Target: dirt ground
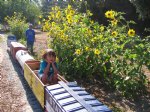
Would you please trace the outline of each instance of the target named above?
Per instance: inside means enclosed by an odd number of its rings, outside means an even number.
[[[41,59],[41,55],[40,55],[42,51],[43,50],[49,47],[47,45],[49,44],[47,43],[48,37],[46,32],[43,32],[39,30],[35,29],[36,35],[35,37],[36,39],[34,46],[35,58],[39,59],[40,60]],[[38,55],[37,56],[37,54],[38,54]]]

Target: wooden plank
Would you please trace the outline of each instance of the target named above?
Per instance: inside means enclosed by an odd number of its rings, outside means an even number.
[[[32,81],[32,88],[33,92],[38,100],[42,107],[44,108],[44,92],[45,86],[41,81],[32,70],[32,76],[33,74]]]
[[[58,74],[58,80],[60,81],[64,81],[62,82],[68,83],[68,82],[65,78]]]
[[[64,106],[63,108],[68,112],[73,112],[77,110],[79,110],[83,108],[85,108],[79,103],[81,102],[77,102],[69,105]]]
[[[54,96],[56,100],[60,100],[71,97],[72,96],[68,93],[61,93],[63,94],[56,95]]]
[[[29,88],[32,88],[31,84],[32,86],[32,71],[26,63],[25,62],[24,69],[24,76],[26,80],[27,81],[29,86],[31,87]]]
[[[62,88],[55,90],[51,91],[52,94],[55,95],[57,95],[65,92],[67,91],[63,88]]]
[[[54,84],[56,85],[47,86],[47,89],[50,91],[62,88],[62,86],[58,84]]]
[[[89,112],[85,109],[81,109],[76,111],[74,112]]]
[[[21,47],[25,48],[26,47],[22,44],[17,42],[11,42],[11,45],[14,47]]]
[[[77,93],[76,93],[65,84],[65,83],[61,81],[59,82],[58,82],[61,86],[65,88],[68,92],[69,93],[75,98],[78,102],[90,112],[96,112],[92,107],[87,104],[86,103],[82,98],[77,95]]]
[[[26,62],[28,66],[29,66],[31,70],[38,70],[40,66],[40,61],[30,61]]]
[[[59,105],[63,105],[62,106],[69,102],[71,102],[78,101],[74,99],[76,98],[71,97],[70,98],[64,99],[57,101],[61,104]]]
[[[90,95],[88,92],[84,91],[76,91],[76,92],[79,96],[86,95]]]
[[[74,87],[73,86],[69,88],[73,89],[72,90],[76,92],[77,91],[85,91],[85,89],[78,86]]]

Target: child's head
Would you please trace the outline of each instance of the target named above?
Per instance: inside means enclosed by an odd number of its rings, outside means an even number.
[[[56,55],[53,49],[46,49],[44,55],[43,54],[43,59],[47,61],[48,62],[54,62],[56,59]]]
[[[32,29],[33,25],[31,24],[29,24],[29,29]]]

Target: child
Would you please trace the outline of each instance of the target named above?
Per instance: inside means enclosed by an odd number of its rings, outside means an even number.
[[[27,47],[29,51],[30,49],[30,51],[33,55],[33,47],[35,40],[35,31],[32,29],[33,25],[31,24],[29,24],[29,27],[26,31]]]
[[[42,57],[43,59],[40,64],[40,69],[38,75],[40,79],[41,79],[44,84],[49,83],[57,83],[57,79],[58,75],[57,77],[58,72],[57,65],[55,61],[56,61],[56,56],[55,52],[51,49],[46,49],[46,51]]]

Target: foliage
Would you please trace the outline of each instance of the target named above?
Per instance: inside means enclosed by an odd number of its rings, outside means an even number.
[[[129,0],[132,2],[130,3],[134,3],[132,4],[136,7],[136,11],[139,13],[139,17],[143,19],[143,20],[147,18],[149,18],[150,20],[150,6],[149,8],[150,4],[150,1],[148,0]]]
[[[10,17],[8,15],[5,19],[8,24],[10,28],[10,30],[12,33],[13,34],[16,36],[17,40],[21,39],[22,38],[26,39],[25,38],[25,31],[28,27],[28,23],[27,25],[25,17],[22,16],[22,14],[14,12],[14,15]]]
[[[69,5],[66,9],[61,9],[58,7],[53,7],[51,13],[50,11],[49,19],[45,21],[43,28],[46,32],[47,30],[52,39],[53,38],[52,46],[56,51],[60,61],[60,71],[66,76],[78,79],[88,79],[92,80],[96,77],[97,79],[102,81],[109,86],[113,87],[120,91],[125,96],[132,97],[142,93],[147,83],[146,77],[142,71],[142,66],[145,65],[149,67],[150,63],[149,59],[150,55],[150,44],[145,40],[141,40],[139,36],[136,33],[134,29],[130,28],[130,24],[136,24],[132,21],[126,21],[124,17],[123,18],[124,13],[112,11],[112,10],[106,12],[105,15],[108,18],[109,24],[108,26],[100,25],[96,22],[93,22],[89,17],[93,14],[87,10],[87,12],[82,14],[77,12]]]
[[[80,0],[82,1],[78,0],[69,0],[71,5],[78,7],[78,9],[82,10],[80,11],[85,11],[87,9],[91,10],[93,13],[97,15],[96,13],[101,12],[103,11],[101,10],[110,9],[118,9],[122,10],[122,8],[124,11],[128,9],[123,9],[124,8],[126,7],[122,6],[122,5],[128,6],[133,4],[133,6],[139,14],[140,19],[150,19],[150,1],[148,0],[126,0],[128,1],[120,0],[114,0],[116,1],[108,0]],[[120,4],[121,6],[117,6]]]
[[[66,2],[62,0],[55,1],[53,0],[42,0],[41,3],[42,1],[42,5],[41,9],[43,14],[41,14],[45,17],[43,18],[47,18],[47,15],[48,17],[50,10],[51,12],[51,7],[54,7],[56,5],[61,7],[62,8],[66,6],[67,6],[67,2]]]
[[[21,38],[19,41],[19,43],[20,43],[26,46],[26,39],[25,38]]]
[[[0,0],[0,7],[1,13],[0,18],[1,22],[4,22],[4,18],[7,16],[12,16],[14,12],[22,13],[24,17],[26,17],[28,22],[36,23],[34,22],[38,21],[38,17],[41,13],[40,9],[35,3],[30,0]]]
[[[133,20],[137,22],[135,23],[139,23],[135,26],[134,24],[133,26],[136,30],[138,34],[142,35],[141,38],[144,38],[145,35],[149,35],[150,34],[143,29],[148,28],[150,27],[149,17],[150,13],[150,12],[149,8],[150,4],[149,0],[80,0],[71,0],[75,2],[73,2],[69,3],[74,7],[75,7],[81,12],[86,12],[84,11],[89,10],[94,14],[90,17],[95,21],[98,21],[100,25],[101,24],[108,25],[107,19],[102,15],[106,12],[105,11],[113,9],[114,10],[120,12],[124,12],[126,13],[125,17],[129,20]]]

